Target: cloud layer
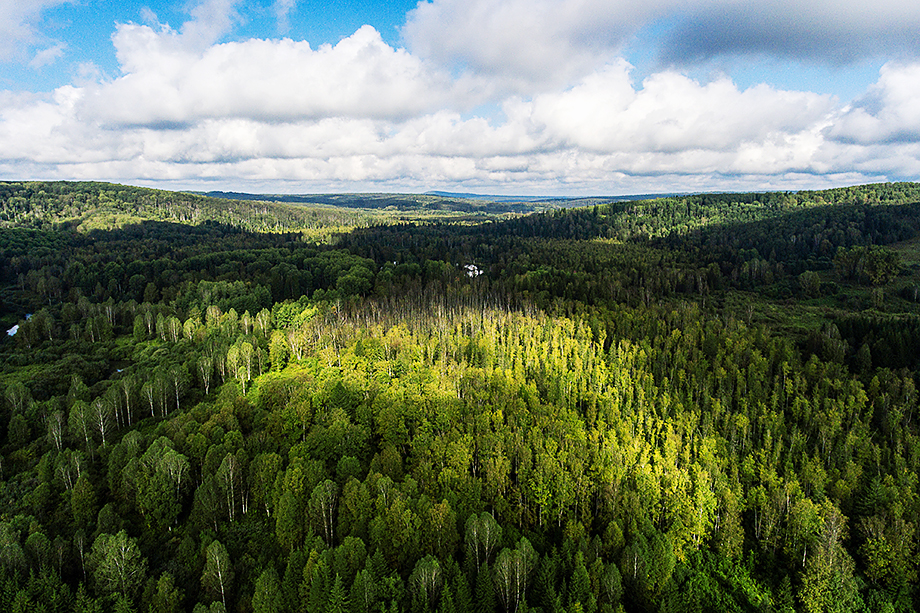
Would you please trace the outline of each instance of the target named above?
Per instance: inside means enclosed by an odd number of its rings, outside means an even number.
[[[421,56],[482,73],[501,75],[507,78],[553,84],[594,71],[599,61],[606,62],[638,37],[654,37],[649,43],[663,64],[686,65],[719,57],[759,55],[835,64],[857,61],[870,57],[917,57],[920,53],[920,4],[886,0],[869,3],[852,0],[762,0],[754,3],[732,0],[495,0],[436,0],[420,3],[408,16],[404,34],[410,49]]]
[[[424,1],[406,18],[404,49],[386,44],[374,27],[366,26],[332,46],[287,39],[255,39],[221,42],[234,28],[239,1],[209,0],[197,6],[183,27],[120,24],[112,37],[121,71],[117,78],[61,87],[45,96],[0,92],[0,172],[9,177],[102,179],[193,187],[212,180],[227,188],[274,191],[409,190],[454,187],[516,193],[630,193],[667,190],[796,188],[915,177],[920,173],[920,65],[904,46],[901,59],[885,64],[875,85],[853,102],[805,91],[787,91],[764,84],[742,89],[725,74],[701,82],[680,71],[681,63],[725,53],[795,55],[815,61],[841,62],[871,47],[885,27],[920,22],[920,10],[883,4],[871,15],[832,9],[840,3],[768,1],[757,15],[740,15],[744,5],[728,1],[680,3],[584,0]],[[621,52],[638,30],[667,17],[665,57],[674,62],[637,82]],[[846,53],[820,41],[804,44],[809,19],[833,32],[848,33],[863,16],[865,35]],[[273,4],[280,19],[292,9],[291,1]],[[711,39],[690,36],[705,26]],[[741,19],[733,29],[718,20]],[[788,27],[786,40],[770,34]],[[731,33],[735,41],[712,42]]]
[[[850,0],[765,0],[755,3],[720,0],[716,2],[698,3],[678,17],[674,28],[664,40],[661,50],[662,58],[682,64],[718,56],[758,54],[839,64],[876,56],[917,57],[920,47],[916,33],[920,27],[920,5],[899,0],[879,0],[869,3]]]

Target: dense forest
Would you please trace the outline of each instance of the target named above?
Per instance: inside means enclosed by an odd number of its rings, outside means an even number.
[[[85,233],[96,229],[110,230],[148,221],[161,221],[194,225],[207,222],[217,222],[254,232],[297,232],[315,242],[327,242],[332,235],[360,227],[381,223],[428,221],[433,217],[454,222],[479,222],[502,215],[527,213],[580,204],[586,201],[576,201],[492,203],[429,195],[369,194],[364,195],[268,196],[235,193],[211,192],[215,197],[197,193],[166,192],[161,190],[92,182],[60,182],[0,182],[0,228],[70,229]]]
[[[0,321],[8,331],[0,348],[0,610],[53,612],[592,613],[671,611],[917,611],[920,607],[918,578],[920,321],[920,184],[879,184],[815,192],[695,195],[626,202],[593,199],[567,209],[533,204],[530,215],[478,203],[475,209],[396,197],[362,207],[347,205],[226,200],[97,183],[0,183]]]

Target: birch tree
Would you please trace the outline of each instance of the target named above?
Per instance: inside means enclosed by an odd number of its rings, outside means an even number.
[[[221,541],[215,540],[208,547],[206,551],[206,561],[201,580],[202,586],[207,590],[219,595],[226,610],[227,602],[227,597],[231,588],[233,579],[233,572],[228,553]]]

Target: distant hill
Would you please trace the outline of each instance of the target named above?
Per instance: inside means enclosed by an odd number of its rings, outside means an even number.
[[[193,192],[210,197],[239,200],[249,200],[292,203],[341,202],[343,198],[347,199],[356,198],[364,198],[374,201],[382,199],[404,199],[412,202],[419,195],[411,194],[258,194],[235,192],[211,191],[209,192]],[[435,191],[429,191],[420,195],[457,200],[471,200],[506,203],[515,202],[533,202],[566,201],[575,199],[567,197],[519,196],[486,195],[471,193]]]
[[[521,214],[571,206],[567,204],[581,199],[569,198],[517,197],[509,196],[488,196],[472,194],[453,194],[446,192],[429,192],[422,194],[368,193],[358,194],[254,194],[234,192],[211,191],[200,195],[216,198],[222,198],[240,201],[254,201],[301,205],[320,205],[373,210],[391,209],[398,211],[431,211],[497,215],[512,213]]]
[[[324,236],[354,228],[377,224],[429,221],[475,222],[560,208],[558,203],[497,202],[419,194],[331,194],[307,195],[253,194],[234,192],[177,192],[99,182],[43,181],[0,181],[0,227],[15,227],[39,229],[72,229],[84,232],[99,229],[112,229],[147,221],[161,221],[193,225],[216,222],[256,232],[307,232]]]
[[[559,196],[536,196],[502,195],[439,191],[433,190],[418,194],[257,194],[237,192],[214,191],[206,192],[194,192],[208,197],[237,200],[292,203],[321,203],[345,206],[371,205],[387,202],[394,202],[418,204],[420,197],[431,197],[453,201],[471,201],[508,204],[515,203],[554,203],[560,206],[568,206],[572,203],[581,203],[587,200],[593,201],[618,202],[647,200],[664,197],[673,197],[688,194],[682,193],[658,193],[612,196],[575,197]]]
[[[68,228],[84,231],[115,228],[145,221],[162,221],[196,225],[206,222],[217,222],[257,232],[277,232],[339,227],[353,227],[370,223],[364,213],[325,206],[303,207],[280,202],[256,202],[238,199],[220,199],[187,192],[177,192],[98,182],[79,182],[59,181],[49,182],[0,182],[0,227],[21,227],[43,229]]]
[[[239,192],[213,191],[207,192],[189,192],[201,195],[214,198],[234,200],[257,201],[268,202],[302,203],[314,203],[318,197],[314,195],[280,194],[258,194]]]
[[[579,203],[586,200],[602,200],[606,202],[618,202],[647,200],[664,197],[673,197],[687,194],[679,193],[641,194],[637,195],[583,197],[547,196],[488,195],[472,193],[436,191],[429,191],[424,194],[448,198],[460,198],[470,200],[481,200],[493,202],[517,202],[540,203],[558,202],[563,204],[568,203]]]
[[[39,229],[69,228],[84,232],[96,229],[110,229],[146,221],[161,221],[195,225],[211,221],[257,232],[307,232],[324,238],[358,227],[397,223],[455,222],[470,223],[508,219],[511,224],[498,226],[494,230],[584,238],[590,234],[603,237],[664,236],[718,223],[748,222],[781,216],[790,208],[841,204],[900,204],[920,200],[920,185],[913,183],[876,184],[818,191],[677,195],[653,194],[607,197],[554,197],[481,195],[469,193],[431,192],[424,194],[256,194],[215,191],[206,193],[176,192],[98,182],[0,182],[0,227],[19,227]],[[553,212],[568,209],[569,215],[512,221],[524,215]],[[548,224],[555,227],[551,230],[542,227]]]
[[[434,191],[429,191],[424,194],[438,197],[497,202],[566,202],[576,199],[571,197],[523,196],[505,195],[489,195],[472,193],[456,192]]]

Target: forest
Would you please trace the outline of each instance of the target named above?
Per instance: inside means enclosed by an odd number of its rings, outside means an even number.
[[[908,612],[919,610],[920,450],[920,183],[873,184],[820,191],[689,195],[637,200],[495,203],[434,196],[329,196],[310,201],[227,199],[98,183],[0,183],[0,355],[0,610],[14,612],[375,613]]]

